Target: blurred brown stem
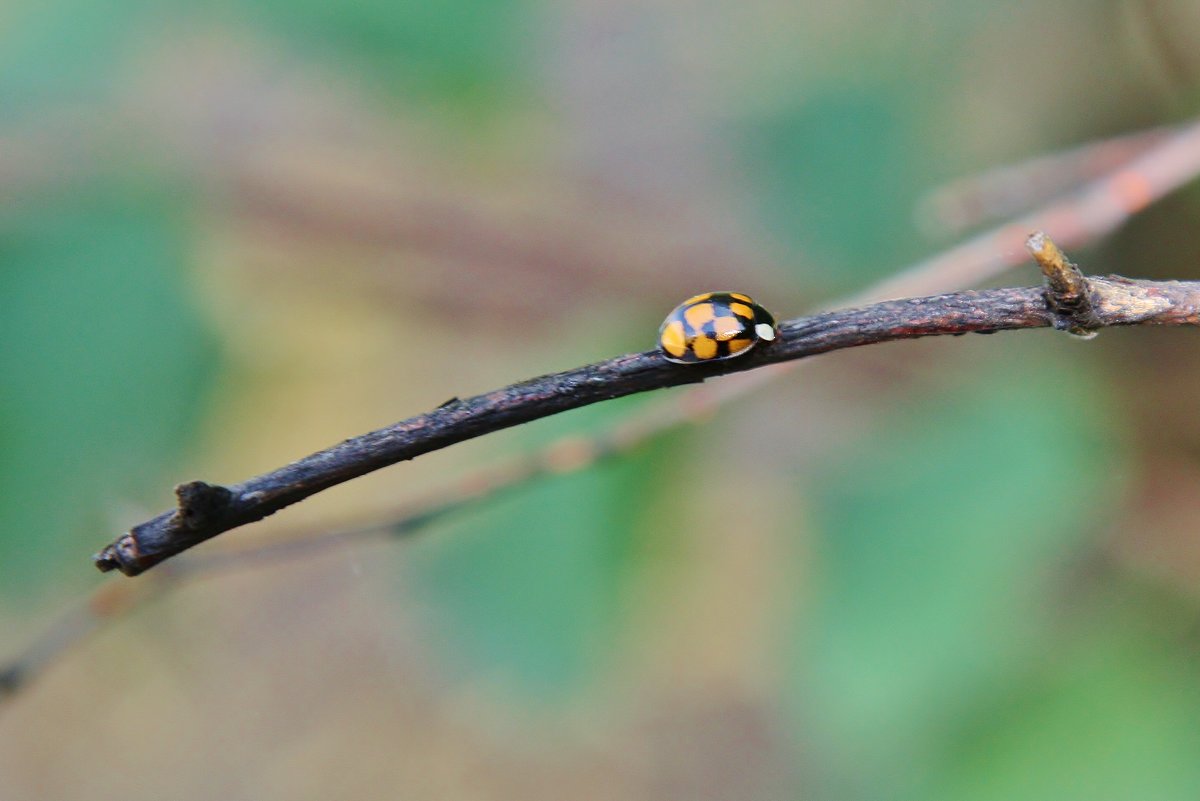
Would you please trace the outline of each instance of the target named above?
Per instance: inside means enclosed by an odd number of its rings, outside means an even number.
[[[656,351],[630,354],[560,373],[535,378],[465,400],[448,403],[432,411],[352,439],[278,469],[228,487],[195,481],[176,487],[177,507],[133,528],[93,557],[100,571],[119,570],[130,577],[226,531],[260,519],[336,484],[465,440],[592,403],[656,389],[701,382],[709,378],[852,347],[919,337],[1049,327],[1079,332],[1124,325],[1197,325],[1200,321],[1200,282],[1138,281],[1117,277],[1076,277],[1065,268],[1049,272],[1046,287],[1004,288],[889,301],[784,321],[778,341],[734,360],[694,366],[671,365]],[[1048,238],[1035,234],[1029,246],[1045,270],[1055,254],[1070,265]]]

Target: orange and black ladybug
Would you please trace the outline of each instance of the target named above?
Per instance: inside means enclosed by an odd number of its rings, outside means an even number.
[[[733,358],[749,352],[757,343],[775,341],[778,332],[774,318],[768,311],[744,294],[732,292],[712,292],[694,296],[684,301],[667,316],[659,331],[659,346],[668,361],[684,364],[699,363]]]

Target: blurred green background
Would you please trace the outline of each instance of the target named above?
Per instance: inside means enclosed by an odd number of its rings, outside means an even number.
[[[163,509],[181,479],[240,480],[367,429],[525,377],[651,346],[661,316],[684,296],[711,289],[747,290],[784,319],[868,285],[949,243],[914,224],[919,199],[951,179],[1106,136],[1185,119],[1200,107],[1200,11],[1192,0],[1084,2],[647,2],[490,3],[479,0],[175,3],[12,0],[0,7],[0,343],[0,650],[15,653],[101,579],[87,558],[116,532]],[[533,484],[403,545],[373,546],[199,581],[146,606],[72,652],[0,714],[0,798],[874,799],[1193,799],[1200,796],[1200,414],[1200,349],[1191,330],[1127,330],[1082,345],[1050,331],[897,344],[828,356],[705,422],[594,469]],[[654,397],[592,407],[438,453],[338,488],[232,537],[239,541],[375,517],[506,454],[622,420]],[[1200,277],[1200,198],[1193,187],[1148,210],[1114,237],[1072,255],[1090,272],[1184,279]],[[1029,267],[999,281],[1034,283]]]

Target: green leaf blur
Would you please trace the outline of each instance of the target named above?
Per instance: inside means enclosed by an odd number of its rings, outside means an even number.
[[[6,310],[0,318],[0,371],[4,376],[4,391],[0,400],[0,480],[5,500],[0,506],[0,559],[26,566],[2,585],[4,593],[16,593],[71,565],[80,566],[80,553],[110,531],[120,507],[112,500],[134,487],[148,489],[164,467],[177,460],[200,409],[214,364],[212,344],[188,297],[184,271],[187,243],[186,207],[169,187],[119,181],[82,187],[72,198],[40,197],[0,222],[0,287]],[[154,497],[161,500],[162,488],[154,484]]]
[[[647,513],[653,506],[663,465],[676,447],[671,438],[651,444],[628,456],[584,471],[549,478],[508,495],[483,510],[466,513],[463,520],[425,546],[411,573],[425,597],[436,606],[437,631],[432,638],[452,661],[461,660],[470,674],[484,676],[543,700],[570,697],[611,662],[622,627],[622,593],[633,567]],[[618,420],[637,404],[626,402],[580,410],[539,424],[537,435],[522,438],[527,442],[598,427]]]
[[[994,691],[1049,646],[1055,617],[1046,613],[1061,590],[1067,556],[1080,547],[1091,523],[1110,515],[1120,490],[1119,454],[1110,435],[1117,424],[1095,403],[1096,393],[1084,372],[1062,368],[1063,346],[1040,352],[1034,337],[1000,337],[989,340],[987,363],[944,382],[937,394],[925,395],[906,413],[890,416],[864,447],[828,467],[817,494],[823,537],[819,551],[822,583],[799,640],[803,655],[796,674],[803,723],[823,731],[822,767],[840,798],[921,798],[957,738],[951,722],[973,699]]]
[[[14,0],[0,10],[0,561],[0,644],[9,656],[99,580],[87,557],[121,528],[164,510],[177,480],[237,481],[443,401],[651,345],[661,314],[698,291],[746,290],[783,320],[896,273],[973,231],[914,225],[914,205],[943,182],[1195,115],[1200,91],[1197,3],[983,2],[496,3],[485,0],[224,0],[206,5],[135,0]],[[707,415],[629,455],[574,474],[551,476],[450,517],[370,563],[354,551],[209,577],[102,630],[0,710],[0,798],[489,798],[713,798],[759,801],[1193,800],[1200,797],[1199,549],[1200,357],[1193,331],[1107,330],[1087,345],[1047,331],[917,342],[838,354]],[[254,538],[389,516],[476,469],[567,435],[596,431],[683,391],[601,404],[364,476],[203,547],[253,546]],[[1090,272],[1184,279],[1200,278],[1196,205],[1167,199],[1071,257]],[[1033,267],[990,280],[1033,284]]]

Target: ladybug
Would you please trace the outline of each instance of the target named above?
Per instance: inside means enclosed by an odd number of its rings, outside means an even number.
[[[769,312],[745,294],[730,292],[711,292],[690,297],[670,312],[659,330],[659,346],[666,359],[672,362],[686,364],[714,361],[732,358],[749,352],[757,343],[775,341],[778,332],[774,318]]]

